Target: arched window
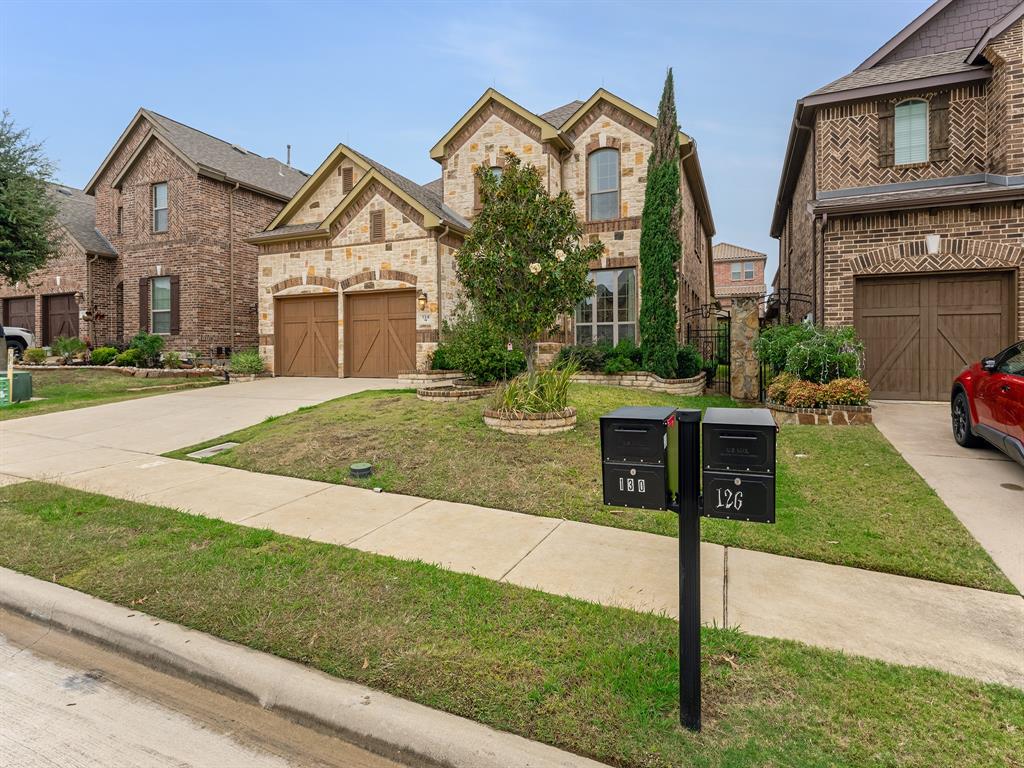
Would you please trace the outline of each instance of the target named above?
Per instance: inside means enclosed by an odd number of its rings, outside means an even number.
[[[502,175],[503,168],[500,166],[491,166],[490,170],[492,174],[495,178],[495,180],[500,182]]]
[[[918,99],[903,101],[894,108],[894,159],[896,165],[923,163],[928,161],[928,102]]]
[[[615,219],[619,217],[619,151],[613,148],[595,150],[588,157],[589,220],[596,221]]]

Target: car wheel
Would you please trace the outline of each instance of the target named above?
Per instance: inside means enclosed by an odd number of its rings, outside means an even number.
[[[971,430],[971,419],[968,401],[964,392],[960,390],[954,398],[951,410],[953,435],[956,442],[963,447],[978,447],[982,441]]]
[[[16,361],[20,361],[22,357],[25,350],[25,346],[21,343],[10,340],[8,343],[8,347],[12,349],[14,353],[14,357]]]

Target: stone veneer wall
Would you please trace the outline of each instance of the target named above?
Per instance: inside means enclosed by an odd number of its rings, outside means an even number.
[[[777,425],[861,425],[873,423],[872,410],[870,406],[829,406],[825,408],[796,408],[774,403],[766,403]]]
[[[702,373],[695,377],[684,379],[663,379],[654,374],[642,371],[632,373],[610,374],[586,372],[578,373],[573,376],[573,381],[578,383],[607,385],[641,389],[685,396],[699,396],[703,394],[706,386],[706,376]]]
[[[347,157],[343,157],[330,170],[320,185],[316,188],[305,202],[301,209],[292,214],[288,220],[289,225],[320,223],[344,198],[342,173],[344,169],[351,168],[353,175],[352,186],[357,185],[364,174],[363,169]]]
[[[742,401],[753,401],[759,399],[759,385],[760,367],[753,347],[759,332],[759,305],[757,299],[750,297],[734,297],[731,306],[730,339],[730,394],[734,399]]]

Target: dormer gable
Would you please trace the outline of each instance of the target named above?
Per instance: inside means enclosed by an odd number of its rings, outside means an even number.
[[[354,188],[370,169],[370,165],[358,154],[340,142],[267,227],[267,231],[287,226],[318,224],[328,216]]]

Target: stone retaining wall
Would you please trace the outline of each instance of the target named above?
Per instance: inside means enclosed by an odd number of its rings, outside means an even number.
[[[73,365],[66,366],[50,365],[16,365],[15,369],[28,371],[83,370],[110,371],[125,376],[143,378],[193,378],[214,376],[223,377],[224,368],[163,369],[155,369],[119,366]]]
[[[558,412],[534,414],[530,413],[512,414],[488,409],[484,411],[483,417],[486,425],[490,427],[510,434],[531,435],[551,434],[568,431],[575,427],[577,415],[574,408],[570,407]]]
[[[495,387],[455,387],[442,385],[422,387],[417,389],[417,398],[429,402],[454,402],[468,400],[479,399],[491,394],[495,391]]]
[[[873,423],[871,406],[831,406],[824,408],[797,408],[779,404],[766,403],[777,424],[781,425],[860,425]]]
[[[465,378],[465,375],[460,371],[435,370],[421,371],[408,370],[398,372],[398,379],[404,382],[408,382],[414,384],[428,386],[445,383],[457,379]]]
[[[663,379],[654,374],[646,372],[635,372],[619,374],[609,374],[586,372],[581,372],[573,376],[573,381],[580,383],[599,384],[637,388],[685,396],[698,396],[704,393],[706,382],[706,375],[702,373],[695,377],[683,379]]]

